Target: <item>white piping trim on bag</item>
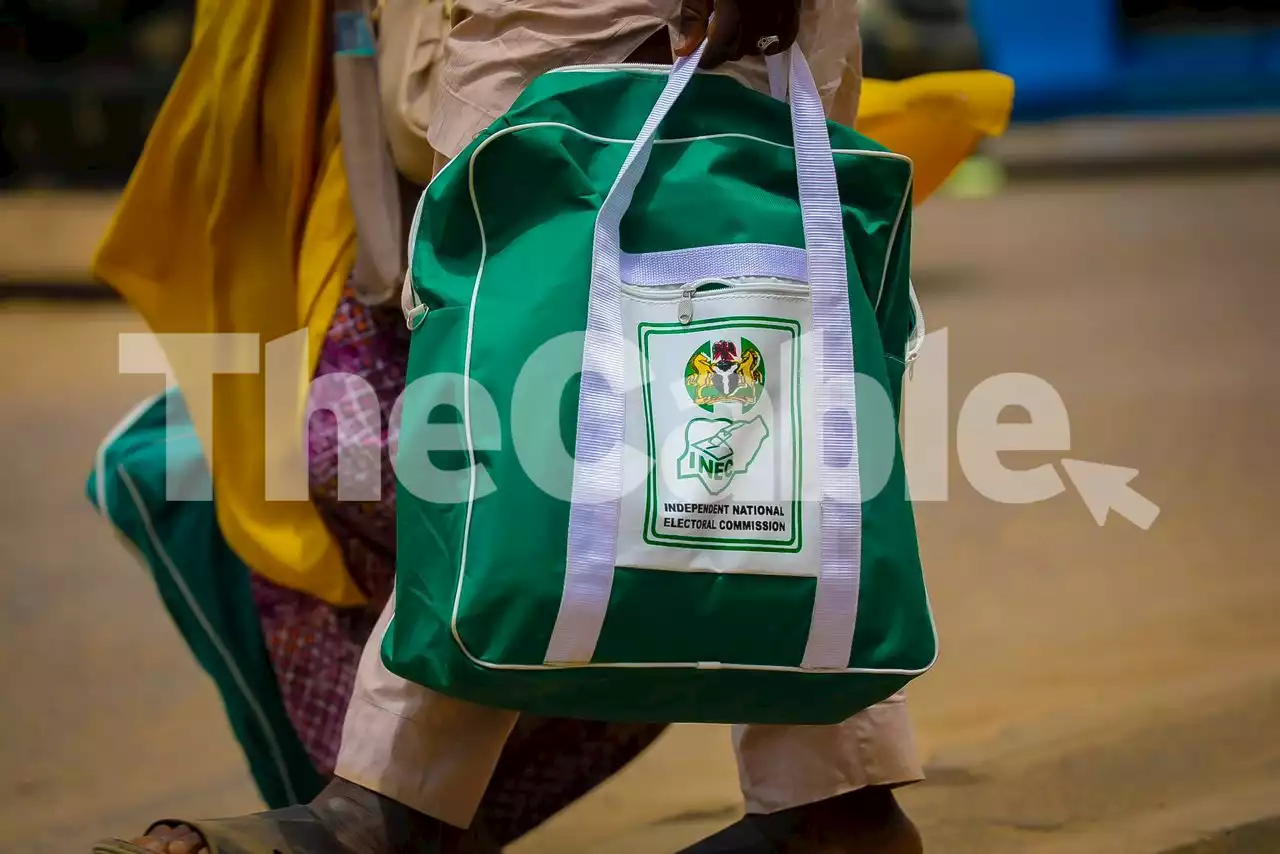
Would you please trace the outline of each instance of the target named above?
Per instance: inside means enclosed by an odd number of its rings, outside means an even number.
[[[563,66],[550,70],[548,74],[578,73],[637,72],[664,76],[670,72],[671,66],[648,63],[615,63]],[[408,235],[408,267],[411,271],[417,232],[427,191],[446,170],[462,158],[454,157],[437,172],[420,195]],[[744,138],[782,148],[794,147],[749,135],[729,132],[690,137],[654,140],[655,145],[683,143],[721,138]],[[771,97],[786,101],[790,83],[790,68],[783,69],[776,63],[769,63],[768,68],[770,77]],[[503,135],[509,131],[535,127],[552,126],[561,127],[580,133],[584,138],[602,142],[631,144],[634,140],[607,138],[584,132],[570,126],[554,122],[536,122],[504,129],[486,140]],[[914,170],[914,164],[907,156],[894,152],[855,149],[832,149],[833,155],[857,154],[903,160]],[[402,290],[401,305],[407,321],[416,306],[421,305],[411,284],[411,274],[407,274]],[[904,196],[890,236],[889,247],[894,245],[911,193],[909,189]],[[890,257],[887,252],[886,261],[873,309],[878,310],[887,278]],[[479,146],[470,159],[479,153]],[[700,72],[714,75],[720,72]]]
[[[468,500],[458,574],[450,623],[451,634],[460,652],[475,665],[497,671],[543,671],[564,669],[564,665],[499,663],[485,660],[472,653],[459,633],[458,624],[466,567],[477,483],[475,451],[470,418],[470,371],[476,307],[487,256],[487,239],[475,185],[475,163],[488,146],[508,134],[540,128],[557,128],[595,142],[610,144],[634,144],[634,139],[606,137],[590,133],[562,122],[541,121],[503,128],[483,140],[467,158],[468,188],[481,241],[481,260],[476,272],[469,309],[464,365],[463,418],[468,457],[470,461]],[[818,671],[798,666],[715,663],[717,669],[765,672],[824,673],[918,676],[928,671],[938,659],[936,623],[930,606],[929,616],[935,651],[930,663],[918,669],[890,668],[844,668]],[[711,665],[706,662],[592,662],[573,666],[580,667],[616,669],[704,669]],[[746,134],[729,132],[655,140],[655,145],[672,145],[716,139],[743,139],[779,148],[793,149],[793,146]],[[670,66],[574,66],[557,69],[554,73],[636,70],[666,74]],[[858,149],[833,149],[833,155],[860,156],[899,160],[914,168],[910,158],[894,152]],[[899,225],[911,192],[909,181],[888,249],[894,245]],[[436,179],[463,159],[459,157],[452,160],[436,175]],[[887,276],[888,252],[884,271]]]
[[[406,324],[411,331],[416,329],[426,317],[427,309],[418,298],[416,291],[412,285],[412,271],[418,231],[427,195],[433,184],[458,158],[456,157],[449,160],[430,180],[419,196],[411,222],[406,241],[406,272],[401,294],[401,308],[406,320]]]
[[[403,282],[400,303],[409,330],[414,331],[425,318],[426,312],[425,307],[418,299],[412,284],[412,270],[417,234],[429,184],[419,196],[408,234],[406,256],[406,270]]]
[[[592,73],[632,71],[664,75],[670,73],[670,66],[646,63],[616,63],[558,67],[547,73]],[[779,62],[768,62],[767,67],[771,96],[778,100],[787,101],[791,80],[791,69]],[[912,194],[910,186],[903,199],[887,245],[892,248],[896,241],[901,222]],[[891,255],[886,253],[886,259],[873,309],[878,311],[884,292]],[[881,152],[833,149],[833,154],[859,153],[866,154],[888,154],[911,163],[910,158],[891,152]],[[654,144],[661,144],[678,140],[657,140]],[[725,134],[722,136],[739,136],[736,134]],[[704,72],[712,75],[720,72]],[[719,134],[701,138],[713,138]],[[762,142],[772,142],[768,140],[758,140]]]
[[[923,348],[926,335],[926,327],[924,314],[913,284],[909,282],[909,288],[908,293],[915,320],[911,334],[908,339],[904,361],[909,367],[917,359]]]

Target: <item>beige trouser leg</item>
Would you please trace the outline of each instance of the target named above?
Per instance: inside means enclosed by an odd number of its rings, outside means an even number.
[[[391,674],[381,663],[380,646],[393,608],[394,598],[384,611],[360,662],[335,774],[457,827],[469,826],[518,714],[455,700]],[[747,811],[767,813],[815,802],[868,786],[904,784],[922,779],[904,699],[901,693],[837,725],[808,727],[747,725],[734,727],[734,741]]]

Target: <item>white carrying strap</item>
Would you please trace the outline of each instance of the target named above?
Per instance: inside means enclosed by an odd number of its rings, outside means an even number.
[[[767,58],[766,63],[771,97],[784,102],[789,102],[790,74],[790,66],[787,60],[787,52]]]
[[[811,622],[801,666],[814,669],[844,669],[849,665],[859,597],[862,536],[861,491],[857,436],[855,365],[853,352],[846,251],[840,198],[824,108],[810,70],[798,48],[790,49],[790,95],[800,201],[803,219],[816,348],[816,407],[818,414],[821,503],[821,561]],[[783,60],[770,56],[770,64]]]
[[[857,455],[854,372],[844,235],[833,160],[822,102],[804,57],[795,49],[769,59],[772,80],[784,80],[781,69],[788,71],[793,130],[815,338],[822,352],[816,355],[822,494],[821,568],[817,583],[812,621],[802,667],[820,669],[848,667],[857,609],[861,543],[861,510]],[[613,578],[622,478],[624,402],[620,226],[649,159],[658,127],[695,73],[703,47],[675,63],[664,88],[628,154],[595,222],[592,274],[582,372],[564,591],[546,656],[547,664],[583,664],[591,662],[607,610]]]
[[[636,138],[597,216],[593,240],[593,263],[584,346],[564,590],[546,656],[547,663],[585,663],[591,661],[602,627],[612,586],[621,490],[625,409],[622,316],[620,226],[649,159],[658,127],[696,72],[705,43],[689,56],[675,61],[664,88]],[[599,358],[604,354],[617,354],[617,358]]]

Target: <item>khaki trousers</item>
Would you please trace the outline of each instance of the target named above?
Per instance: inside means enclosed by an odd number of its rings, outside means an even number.
[[[453,0],[450,27],[433,74],[432,115],[427,132],[428,142],[446,161],[456,156],[477,134],[506,112],[526,85],[540,74],[563,66],[622,63],[657,32],[665,28],[675,35],[674,26],[681,5],[680,0]],[[861,83],[861,52],[857,0],[803,0],[799,42],[831,118],[852,127]],[[723,71],[765,92],[769,89],[763,60],[757,57],[724,66]]]
[[[395,605],[392,597],[362,655],[335,772],[339,776],[457,827],[469,827],[518,714],[455,700],[391,674],[381,663],[380,646]],[[768,813],[823,800],[864,787],[899,785],[923,780],[903,694],[899,694],[834,726],[736,726],[732,731],[747,812]]]

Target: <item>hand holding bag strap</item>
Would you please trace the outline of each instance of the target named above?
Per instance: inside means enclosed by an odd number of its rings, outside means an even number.
[[[337,0],[335,12],[335,38],[334,75],[345,169],[348,177],[349,195],[356,227],[357,257],[351,281],[361,302],[372,305],[384,304],[398,293],[405,270],[401,203],[398,179],[384,124],[377,75],[377,54],[368,14],[362,0]]]
[[[790,96],[809,282],[812,294],[815,336],[823,347],[818,359],[821,460],[852,460],[841,470],[822,465],[822,570],[803,667],[840,668],[847,666],[856,614],[861,527],[854,407],[853,361],[842,216],[825,116],[815,83],[800,50],[794,48],[782,56],[789,57]],[[694,74],[702,53],[702,48],[675,64],[663,91],[637,137],[597,217],[575,458],[592,464],[575,465],[564,593],[546,657],[547,663],[588,663],[594,654],[611,592],[623,471],[624,380],[622,358],[599,359],[599,353],[621,353],[622,324],[620,224],[649,159],[657,129]],[[828,416],[849,413],[848,421]],[[773,80],[785,80],[774,70]]]

